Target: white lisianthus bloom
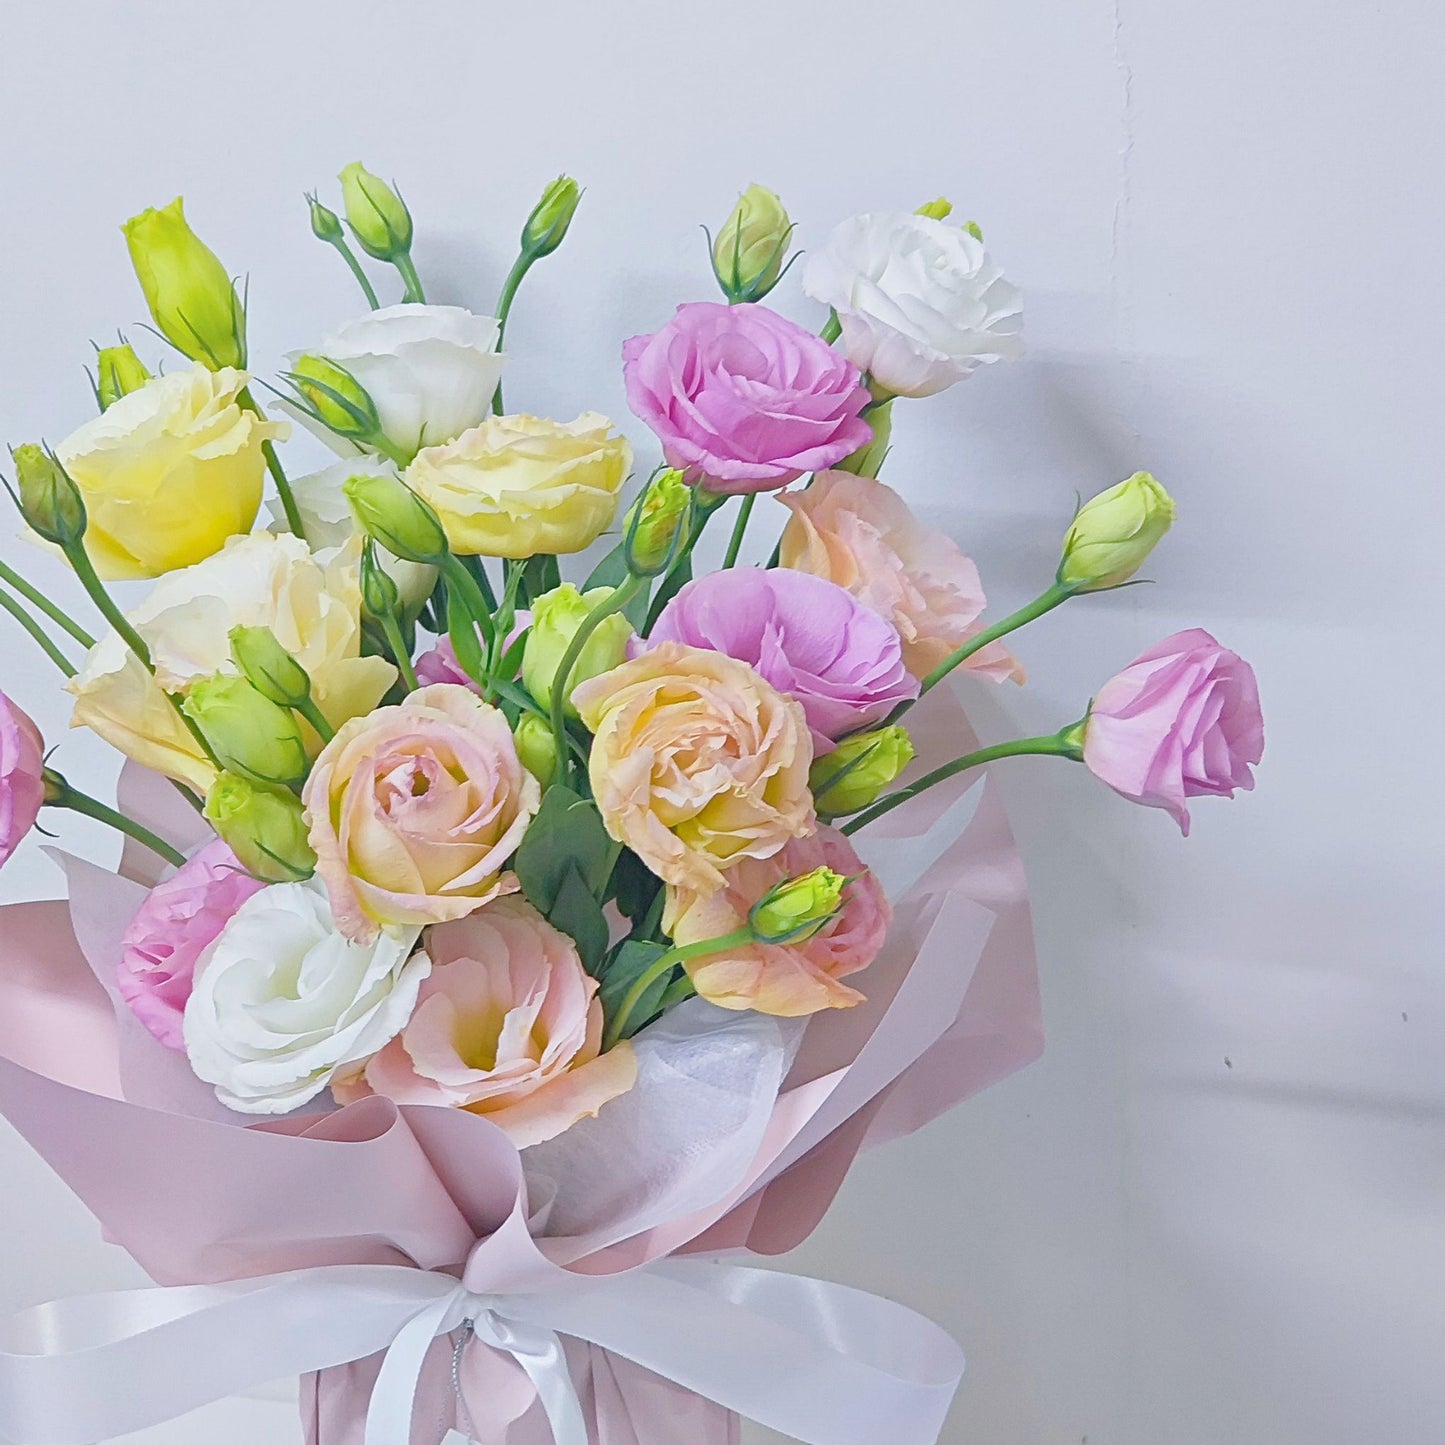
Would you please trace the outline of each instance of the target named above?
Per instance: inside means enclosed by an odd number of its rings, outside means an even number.
[[[275,884],[247,899],[198,961],[193,991],[185,1009],[183,1032],[187,1056],[197,1077],[214,1086],[218,1099],[229,1108],[248,1114],[280,1114],[296,1110],[326,1089],[339,1068],[365,1061],[384,1047],[408,1022],[416,1006],[419,988],[433,967],[427,953],[415,949],[421,930],[411,927],[383,931],[374,943],[358,944],[337,931],[326,894],[318,883]]]
[[[1021,355],[1022,296],[991,261],[981,241],[965,229],[910,212],[857,215],[837,226],[822,249],[808,256],[802,284],[807,295],[834,308],[839,318],[843,350],[853,363],[893,394],[916,397],[934,394],[969,376],[978,366]]]
[[[487,418],[506,358],[498,352],[499,324],[495,318],[478,315],[460,307],[404,303],[368,313],[325,337],[311,350],[345,368],[373,398],[384,436],[408,458],[424,447],[445,444]],[[358,447],[310,424],[320,437],[344,456],[357,453]],[[304,421],[300,411],[287,404],[288,413]]]
[[[343,492],[344,483],[355,475],[398,475],[395,465],[383,458],[366,456],[340,461],[318,471],[291,480],[291,488],[308,542],[315,551],[345,547],[358,533],[351,508]],[[429,596],[436,582],[436,568],[399,559],[383,548],[377,548],[377,560],[396,583],[403,603],[409,606],[419,604]],[[284,530],[288,523],[280,499],[270,499],[267,505],[275,525]]]

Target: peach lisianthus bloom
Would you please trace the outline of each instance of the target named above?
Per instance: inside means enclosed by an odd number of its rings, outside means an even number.
[[[303,791],[311,843],[341,931],[359,942],[374,939],[383,925],[418,925],[458,919],[518,886],[514,876],[503,872],[540,803],[540,785],[520,764],[510,728],[501,712],[459,685],[442,683],[418,690],[397,706],[382,708],[341,728],[319,756]]]
[[[878,879],[864,866],[845,835],[825,825],[810,837],[790,840],[780,852],[765,860],[747,859],[729,872],[723,888],[701,897],[686,890],[669,889],[663,926],[680,946],[726,935],[745,927],[752,906],[777,884],[824,866],[848,878],[838,915],[813,937],[789,944],[750,944],[690,960],[685,966],[697,993],[720,1007],[792,1017],[856,1005],[865,996],[840,980],[866,968],[882,948],[893,913]]]
[[[877,480],[844,472],[823,472],[802,492],[780,494],[779,498],[792,512],[781,539],[779,563],[835,582],[895,625],[902,641],[905,665],[915,676],[923,677],[981,629],[986,600],[976,566],[947,535],[920,523],[897,492]],[[970,658],[964,666],[997,680],[1024,681],[1023,668],[1001,643],[992,644]]]
[[[650,870],[666,882],[704,895],[722,886],[725,871],[746,858],[770,858],[791,839],[813,832],[816,818],[807,780],[814,749],[802,705],[776,691],[746,664],[725,655],[676,643],[665,643],[573,690],[572,698],[585,724],[595,735],[589,762],[593,791],[610,835],[634,850]]]
[[[421,987],[415,1012],[397,1037],[362,1066],[333,1081],[334,1096],[343,1104],[374,1093],[401,1103],[456,1107],[487,1116],[521,1148],[553,1137],[633,1087],[638,1067],[629,1043],[600,1053],[604,1017],[595,981],[584,970],[573,942],[520,898],[501,898],[466,919],[433,928],[426,946],[433,968]]]

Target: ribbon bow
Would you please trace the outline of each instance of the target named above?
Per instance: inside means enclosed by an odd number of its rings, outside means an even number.
[[[0,1323],[0,1435],[18,1445],[82,1445],[147,1427],[278,1378],[320,1370],[386,1352],[366,1421],[365,1445],[408,1445],[422,1363],[434,1341],[470,1323],[479,1340],[514,1357],[535,1384],[557,1445],[588,1445],[584,1413],[563,1354],[561,1335],[593,1343],[806,1445],[935,1445],[964,1365],[957,1345],[934,1323],[896,1303],[833,1283],[708,1260],[668,1258],[623,1274],[586,1277],[532,1293],[476,1294],[448,1275],[399,1266],[328,1266],[222,1284],[125,1291],[43,1304]]]

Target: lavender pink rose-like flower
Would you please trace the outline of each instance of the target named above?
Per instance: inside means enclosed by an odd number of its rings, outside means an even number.
[[[801,703],[814,739],[815,755],[833,750],[837,738],[880,721],[900,702],[917,698],[920,684],[904,665],[899,635],[891,624],[833,582],[798,571],[749,569],[713,573],[686,584],[664,609],[647,642],[633,643],[634,657],[651,645],[674,642],[722,653],[749,664],[768,684]]]
[[[0,866],[7,862],[34,825],[44,801],[44,743],[38,728],[26,713],[0,692]]]
[[[762,305],[697,302],[680,305],[674,318],[654,334],[628,339],[623,348],[627,394],[631,409],[659,436],[667,462],[713,492],[738,493],[777,490],[805,474],[833,466],[872,440],[872,428],[861,414],[871,399],[857,367],[818,337]]]
[[[1095,775],[1129,800],[1168,811],[1186,836],[1191,825],[1187,799],[1202,796],[1232,797],[1236,789],[1251,790],[1255,784],[1251,769],[1260,762],[1265,741],[1256,677],[1250,665],[1202,629],[1189,629],[1162,640],[1104,685],[1093,701],[1085,726],[1082,758]]]
[[[119,992],[136,1017],[159,1042],[173,1050],[184,1051],[183,1020],[198,961],[244,903],[266,886],[246,873],[229,847],[218,838],[201,849],[171,876],[153,888],[125,931],[117,979]]]

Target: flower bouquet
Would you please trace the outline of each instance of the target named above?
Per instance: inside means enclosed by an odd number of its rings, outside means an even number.
[[[1055,575],[1027,607],[989,623],[976,566],[879,478],[895,409],[1019,351],[1020,297],[946,203],[845,221],[802,268],[803,290],[828,311],[813,333],[761,303],[789,269],[793,227],[776,195],[750,187],[710,245],[723,302],[695,301],[621,347],[628,399],[661,453],[632,496],[633,448],[604,415],[559,421],[505,409],[503,337],[523,280],[568,234],[581,193],[559,178],[529,216],[493,317],[429,303],[411,254],[412,216],[393,188],[355,164],[341,172],[345,219],[310,197],[311,227],[355,275],[369,307],[265,382],[248,371],[245,294],[187,224],[180,202],[133,218],[125,235],[156,331],[184,360],[155,375],[125,340],[98,353],[95,416],[54,447],[16,446],[11,491],[32,536],[73,569],[100,618],[96,636],[12,567],[0,564],[0,603],[65,674],[75,718],[127,756],[115,806],[87,795],[54,769],[34,723],[0,696],[0,862],[47,811],[89,814],[127,835],[118,873],[61,854],[70,900],[6,907],[0,961],[0,1107],[157,1282],[157,1288],[43,1305],[0,1326],[0,1435],[21,1445],[79,1445],[139,1428],[274,1378],[299,1374],[310,1445],[645,1445],[735,1442],[741,1415],[815,1445],[936,1441],[963,1363],[937,1327],[892,1302],[738,1261],[785,1251],[811,1232],[861,1147],[907,1132],[1034,1057],[1041,1045],[1024,880],[987,762],[1026,753],[1082,762],[1123,796],[1189,820],[1189,800],[1250,787],[1263,736],[1251,669],[1202,630],[1170,637],[1131,663],[1058,733],[980,746],[946,679],[1023,679],[1007,636],[1065,601],[1129,583],[1174,518],[1170,496],[1142,472],[1077,509]],[[326,441],[336,462],[303,477],[277,451],[294,424]],[[154,578],[146,599],[125,611],[106,583]],[[358,248],[403,290],[386,307]],[[743,562],[767,511],[769,564]]]

